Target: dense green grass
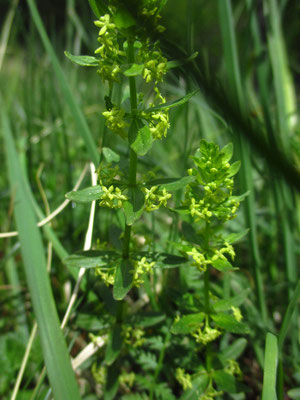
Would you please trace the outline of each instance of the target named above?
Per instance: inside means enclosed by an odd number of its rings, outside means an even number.
[[[82,249],[122,249],[123,214],[88,204],[71,202],[50,222],[38,230],[34,224],[63,204],[66,193],[72,191],[82,172],[86,168],[81,188],[91,186],[87,165],[91,160],[98,167],[102,146],[109,147],[125,158],[128,153],[127,143],[106,129],[102,115],[108,90],[93,69],[75,66],[62,53],[67,50],[74,54],[93,54],[96,47],[97,30],[92,23],[94,17],[85,2],[67,1],[67,18],[64,26],[57,27],[39,16],[34,0],[27,0],[28,25],[22,21],[20,9],[13,2],[4,19],[1,41],[4,58],[0,66],[1,106],[0,157],[3,163],[0,184],[1,207],[0,266],[2,317],[0,343],[1,362],[0,381],[0,398],[45,399],[54,394],[56,399],[79,398],[90,399],[103,398],[150,399],[199,399],[208,384],[199,372],[216,348],[200,352],[193,340],[184,341],[169,332],[177,313],[196,312],[207,286],[204,276],[189,265],[156,271],[139,289],[133,289],[123,303],[113,300],[112,292],[92,270],[79,270],[63,263],[67,256]],[[299,399],[300,383],[299,342],[299,211],[299,121],[297,113],[297,73],[300,64],[295,51],[297,28],[292,18],[299,7],[291,1],[265,0],[262,10],[254,0],[240,1],[220,0],[216,2],[169,0],[162,14],[166,32],[160,37],[162,49],[168,59],[181,59],[197,51],[197,59],[170,71],[161,88],[170,102],[196,89],[201,89],[189,102],[170,110],[170,130],[166,139],[156,141],[147,155],[139,158],[138,175],[152,169],[160,176],[172,178],[184,176],[192,164],[191,158],[203,138],[220,146],[234,142],[234,160],[241,160],[242,166],[235,183],[235,194],[249,193],[241,205],[238,215],[224,229],[225,234],[249,229],[248,234],[235,243],[236,256],[234,264],[239,270],[221,275],[218,271],[210,275],[210,289],[213,295],[225,299],[247,292],[241,311],[250,334],[225,333],[218,342],[221,359],[237,359],[243,374],[234,390],[219,378],[216,388],[225,391],[216,399],[283,399],[287,392],[291,398]],[[180,243],[188,219],[165,209],[151,214],[146,213],[135,224],[131,240],[137,248],[145,241],[146,250],[181,255],[175,243]],[[122,347],[121,328],[127,323],[143,329],[145,336],[143,345],[135,348],[133,342]],[[193,374],[193,388],[184,391],[174,376],[178,365]],[[112,99],[117,104],[130,93],[126,78],[114,89]],[[85,349],[88,358],[77,368],[77,386],[66,347],[74,359]],[[24,373],[17,379],[28,342],[32,342],[28,359],[23,360]],[[62,321],[67,310],[62,337],[57,314]],[[137,311],[145,313],[138,324],[134,315]],[[179,190],[173,199],[178,202],[184,197]],[[38,336],[33,335],[35,319],[38,325]],[[140,80],[137,90],[148,90]],[[101,337],[98,352],[94,337]],[[130,373],[135,373],[135,382],[130,384]],[[4,233],[18,230],[19,236]],[[70,300],[74,289],[76,296]],[[123,381],[118,383],[118,373]]]

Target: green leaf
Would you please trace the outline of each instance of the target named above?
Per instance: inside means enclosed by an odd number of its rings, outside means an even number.
[[[81,313],[77,316],[76,321],[76,326],[80,328],[81,329],[89,331],[97,331],[101,330],[106,329],[110,326],[107,320],[108,319],[104,320],[101,318],[99,318],[99,315],[94,315],[82,313]]]
[[[113,21],[119,29],[126,29],[136,24],[135,20],[128,10],[129,9],[124,7],[119,3],[117,8],[113,15]]]
[[[119,385],[119,369],[114,365],[112,365],[107,367],[107,375],[104,393],[104,400],[115,400]]]
[[[4,137],[5,152],[10,184],[14,199],[14,215],[19,236],[21,247],[22,258],[28,287],[35,317],[37,321],[42,350],[49,380],[55,399],[60,400],[70,399],[79,400],[80,398],[79,390],[71,363],[66,344],[60,325],[52,290],[49,276],[46,266],[45,250],[44,248],[40,230],[37,226],[37,222],[33,208],[14,143],[8,116],[5,110],[2,100],[0,108],[1,115],[2,133]]]
[[[96,57],[83,55],[79,56],[76,56],[71,54],[67,51],[64,52],[64,53],[67,58],[68,58],[74,63],[81,66],[96,67],[99,65],[99,61]]]
[[[223,370],[218,370],[213,372],[213,378],[216,383],[218,387],[218,390],[222,390],[226,393],[237,393],[236,380],[234,376],[227,373]]]
[[[169,178],[157,179],[150,181],[146,183],[146,187],[159,186],[163,187],[164,188],[169,191],[174,191],[183,188],[188,184],[194,181],[195,179],[194,177],[186,176],[187,177],[179,178]]]
[[[166,266],[170,265],[172,266],[184,263],[186,263],[188,260],[184,257],[176,255],[164,253],[161,253],[161,263],[162,263]]]
[[[233,315],[220,313],[218,314],[212,314],[211,317],[217,326],[229,332],[235,333],[238,334],[247,334],[251,331],[249,331],[249,327],[245,324],[241,322],[238,322]]]
[[[150,129],[146,124],[143,128],[139,129],[136,138],[132,144],[131,143],[131,147],[138,155],[143,156],[151,149],[153,140],[152,135]]]
[[[101,199],[103,192],[102,187],[99,185],[95,186],[93,186],[77,191],[73,191],[69,192],[64,196],[67,198],[75,202],[90,202],[92,201]]]
[[[145,196],[141,190],[138,186],[136,187],[129,188],[128,199],[128,200],[123,203],[123,207],[127,225],[131,225],[138,219],[139,219],[143,211],[144,206]]]
[[[237,270],[238,268],[233,267],[231,263],[228,260],[218,259],[214,261],[213,262],[212,264],[214,268],[222,272],[233,271],[233,270]]]
[[[199,89],[196,90],[172,102],[169,102],[161,104],[157,106],[152,107],[144,111],[147,113],[149,113],[165,109],[171,109],[171,108],[179,106],[185,103],[192,97],[199,92]]]
[[[81,251],[71,255],[64,259],[63,263],[69,267],[81,268],[85,268],[87,269],[107,266],[112,264],[116,259],[120,258],[120,254],[114,251],[96,251],[91,250],[87,251]]]
[[[186,390],[182,396],[181,395],[180,400],[198,400],[200,395],[202,395],[207,387],[209,383],[209,377],[206,373],[192,380],[192,385],[194,386],[190,389]]]
[[[227,176],[230,177],[231,177],[237,174],[240,168],[241,164],[241,162],[239,161],[237,161],[232,164],[231,165],[228,170],[229,175]]]
[[[214,303],[213,307],[216,312],[220,312],[230,310],[232,306],[237,307],[239,307],[245,300],[248,296],[250,291],[249,287],[248,289],[242,291],[242,292],[235,296],[227,299],[220,300],[215,303]]]
[[[245,338],[240,338],[236,340],[232,343],[232,344],[228,346],[219,354],[219,359],[223,362],[221,363],[226,364],[226,361],[230,359],[236,360],[243,352],[247,346],[248,342]]]
[[[158,324],[165,320],[166,316],[165,314],[158,312],[141,312],[136,314],[128,316],[126,322],[132,325],[145,328],[153,326]]]
[[[144,64],[132,64],[129,68],[124,71],[124,75],[129,77],[133,77],[136,76],[141,75],[144,68]]]
[[[113,296],[115,300],[122,300],[126,295],[128,293],[132,286],[133,280],[133,273],[134,267],[130,259],[121,259],[117,264],[115,275],[115,281],[113,289]]]
[[[227,236],[224,237],[224,239],[227,243],[231,244],[236,242],[238,241],[248,234],[249,230],[250,229],[246,229],[242,231],[237,233],[232,233]]]
[[[109,12],[108,8],[104,2],[105,1],[99,0],[89,0],[89,3],[91,8],[95,15],[98,19],[102,16],[106,14],[109,14]]]
[[[231,143],[229,143],[223,147],[221,151],[221,154],[223,154],[223,162],[225,163],[229,162],[232,157],[233,153],[233,144]]]
[[[122,332],[122,327],[120,323],[116,323],[113,328],[110,332],[109,334],[108,341],[105,354],[105,362],[107,365],[111,365],[117,358],[120,353],[122,346],[123,341]]]
[[[103,147],[102,150],[103,156],[104,156],[106,161],[109,163],[115,162],[119,162],[120,158],[120,156],[115,152],[111,149],[107,147]]]
[[[264,367],[263,388],[262,395],[262,400],[277,400],[276,389],[277,366],[278,364],[278,345],[276,336],[268,332],[266,336],[265,354]]]
[[[182,316],[179,320],[179,321],[174,322],[171,328],[171,333],[176,334],[187,334],[192,332],[199,328],[201,324],[205,317],[205,314],[202,312],[198,313],[192,314]]]
[[[295,388],[288,390],[287,394],[291,399],[295,400],[299,400],[300,398],[300,388]]]
[[[198,52],[195,52],[187,58],[180,60],[168,61],[167,64],[167,70],[174,68],[176,68],[185,64],[193,60],[198,56]]]

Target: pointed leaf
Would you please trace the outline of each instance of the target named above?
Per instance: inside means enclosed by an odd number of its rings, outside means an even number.
[[[212,264],[214,268],[222,272],[233,271],[233,270],[237,270],[238,268],[233,267],[231,263],[227,260],[219,259],[215,261],[214,260]]]
[[[241,322],[238,322],[233,315],[220,313],[215,315],[211,315],[211,317],[217,326],[229,332],[235,333],[238,334],[247,334],[250,332],[249,327],[245,324]]]
[[[64,196],[67,198],[75,202],[90,202],[92,201],[101,199],[103,192],[102,187],[99,185],[95,186],[93,186],[77,191],[73,191],[69,192]]]
[[[109,14],[109,11],[107,6],[103,0],[89,0],[89,3],[91,8],[95,15],[98,19],[102,16],[106,14]]]
[[[115,281],[113,289],[113,296],[115,300],[122,300],[126,295],[131,288],[132,287],[133,279],[133,273],[134,267],[130,259],[121,259],[117,264],[115,276]]]
[[[232,359],[235,360],[242,354],[246,347],[248,343],[248,341],[244,338],[239,338],[230,345],[225,348],[221,353],[219,356],[220,360],[225,364],[228,359]]]
[[[188,184],[194,181],[195,179],[196,178],[189,176],[185,176],[187,177],[177,178],[169,178],[157,179],[147,182],[146,186],[148,187],[155,186],[160,186],[164,188],[169,191],[174,191],[183,188]]]
[[[239,161],[234,162],[229,168],[228,171],[229,175],[227,176],[231,177],[237,174],[240,168],[241,164],[241,162]]]
[[[193,54],[186,58],[181,60],[168,61],[167,64],[167,70],[181,66],[193,60],[198,56],[198,52],[194,52]]]
[[[126,71],[125,69],[124,75],[130,77],[132,77],[137,76],[142,74],[144,68],[144,64],[132,64]]]
[[[249,230],[250,229],[246,229],[242,231],[237,233],[232,233],[225,237],[224,238],[225,241],[230,244],[234,243],[238,241],[244,237],[244,236],[248,234]]]
[[[248,288],[237,295],[229,298],[220,300],[215,303],[214,303],[213,307],[216,312],[220,312],[230,310],[232,306],[237,307],[244,303],[245,299],[249,296],[250,289]]]
[[[203,321],[206,315],[202,312],[199,313],[191,314],[182,316],[179,320],[174,322],[171,328],[171,333],[176,334],[187,334],[192,332],[198,329]]]
[[[131,147],[138,155],[143,156],[151,149],[153,140],[152,135],[150,129],[146,124],[144,127],[138,130],[137,136],[133,143],[132,142]]]
[[[103,147],[102,150],[103,155],[108,163],[115,162],[119,162],[120,158],[120,156],[115,152],[111,149],[107,147]]]
[[[223,147],[221,151],[222,154],[224,154],[223,158],[223,162],[229,162],[232,157],[233,153],[233,144],[231,143],[229,143]]]
[[[84,55],[77,56],[73,55],[67,51],[64,52],[64,53],[67,58],[68,58],[74,63],[81,66],[96,67],[99,65],[99,61],[96,57]]]
[[[160,110],[166,109],[170,109],[174,107],[179,106],[185,103],[192,97],[199,92],[199,89],[198,89],[172,102],[164,103],[157,106],[152,107],[144,111],[147,113],[154,112]]]
[[[65,258],[63,262],[69,267],[84,268],[88,269],[107,266],[108,264],[112,265],[115,260],[121,256],[115,251],[96,251],[90,250],[88,251],[81,251],[77,253],[71,255]]]
[[[109,334],[108,341],[105,354],[105,362],[107,365],[111,365],[116,359],[120,353],[122,346],[123,341],[122,332],[122,327],[120,323],[116,323],[113,328],[110,332]]]
[[[128,8],[124,7],[119,4],[115,11],[113,15],[113,20],[116,25],[119,29],[126,29],[130,27],[135,25],[136,21],[135,20],[131,14]]]
[[[219,390],[221,390],[227,393],[236,393],[237,389],[236,380],[234,376],[227,373],[223,370],[218,370],[213,372],[213,378],[217,385]]]
[[[123,207],[125,215],[127,225],[131,225],[138,219],[139,219],[143,211],[145,196],[141,189],[137,186],[138,187],[129,188],[128,199],[128,201],[123,202]]]

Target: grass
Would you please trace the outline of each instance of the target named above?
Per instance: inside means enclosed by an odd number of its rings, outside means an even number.
[[[107,288],[93,270],[79,270],[64,262],[68,256],[82,249],[118,249],[125,260],[133,245],[140,249],[142,241],[152,251],[181,255],[178,246],[184,235],[193,235],[188,227],[190,220],[167,209],[150,214],[146,213],[133,226],[126,224],[124,244],[121,236],[125,223],[122,211],[111,212],[97,206],[89,217],[89,206],[72,202],[40,229],[35,224],[61,205],[78,180],[87,162],[91,161],[97,166],[103,145],[127,158],[128,144],[106,129],[102,115],[107,88],[92,68],[78,68],[63,56],[64,49],[77,54],[92,54],[97,44],[92,15],[83,2],[67,1],[68,20],[58,32],[40,16],[34,0],[28,0],[29,28],[22,23],[19,5],[14,2],[7,14],[0,40],[1,48],[6,50],[1,66],[1,116],[0,157],[7,160],[0,178],[0,193],[3,205],[0,210],[1,232],[18,231],[18,236],[0,235],[0,275],[2,308],[0,348],[4,362],[0,380],[0,397],[23,399],[66,398],[103,399],[196,399],[207,390],[213,376],[214,388],[226,393],[216,399],[283,399],[286,394],[296,399],[300,387],[299,368],[299,273],[299,122],[297,112],[297,75],[299,60],[293,47],[295,32],[293,21],[286,19],[298,8],[290,1],[266,0],[261,11],[255,1],[237,2],[222,0],[215,2],[168,2],[162,18],[167,29],[161,40],[163,50],[169,59],[183,59],[186,51],[199,53],[195,60],[169,72],[162,89],[169,102],[200,88],[200,92],[183,105],[170,110],[171,129],[166,139],[155,142],[147,156],[138,157],[137,176],[133,150],[131,156],[131,183],[149,169],[169,178],[181,177],[192,164],[190,158],[203,138],[223,146],[231,140],[234,144],[234,158],[242,161],[234,193],[249,192],[237,216],[223,230],[228,234],[250,229],[235,245],[236,255],[234,264],[239,270],[222,275],[217,271],[206,274],[206,279],[188,264],[177,268],[155,269],[140,288],[133,288],[121,303],[113,298],[117,289]],[[203,300],[207,309],[208,288],[205,280],[209,279],[209,291],[223,301],[239,295],[245,298],[240,308],[250,333],[225,333],[218,341],[218,364],[211,361],[217,349],[215,342],[204,351],[187,335],[186,340],[172,333],[176,314],[198,313]],[[38,334],[32,345],[18,389],[11,397],[35,319],[38,325]],[[131,101],[135,98],[133,78],[129,86],[124,78],[121,85],[113,89],[111,98],[116,104],[131,93]],[[244,376],[234,382],[219,372],[229,359],[238,361]],[[178,365],[192,376],[192,387],[185,388],[175,377]],[[130,325],[143,332],[140,339],[130,331],[126,340],[120,333]],[[119,267],[121,283],[118,296],[124,298],[124,269],[129,267],[123,263]],[[50,273],[46,272],[48,242],[54,247]],[[77,383],[69,361],[80,353],[82,358],[76,371]],[[173,197],[174,204],[184,197],[179,189]],[[42,165],[41,188],[35,175]],[[90,186],[87,173],[81,184],[82,188]],[[138,92],[148,88],[136,79]],[[47,213],[41,192],[46,196],[50,209]],[[204,367],[211,372],[210,378],[200,374]],[[67,310],[63,332],[59,327]],[[97,337],[105,342],[97,347]],[[206,290],[206,300],[201,296]],[[47,376],[42,371],[45,364]]]

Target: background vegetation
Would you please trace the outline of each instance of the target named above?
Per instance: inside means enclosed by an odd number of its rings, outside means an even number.
[[[299,118],[297,114],[300,59],[298,46],[300,30],[299,23],[300,3],[291,0],[241,1],[169,0],[162,14],[166,31],[160,38],[164,54],[170,59],[181,59],[197,51],[198,55],[195,61],[169,73],[164,84],[164,93],[170,101],[200,87],[200,92],[184,105],[170,111],[171,128],[168,137],[155,145],[144,160],[144,164],[171,177],[181,177],[190,165],[189,155],[194,154],[202,138],[222,146],[230,141],[234,143],[234,158],[242,162],[235,189],[237,193],[250,193],[242,205],[237,218],[232,221],[229,233],[250,229],[248,234],[235,245],[236,253],[235,266],[240,270],[220,279],[216,275],[214,290],[225,298],[249,288],[249,294],[242,308],[244,319],[251,329],[239,360],[243,375],[241,392],[228,394],[224,398],[260,398],[264,379],[272,393],[263,392],[266,399],[300,398],[299,317],[297,307],[300,293],[299,276],[299,228],[300,220],[299,197],[300,181],[299,169],[300,141]],[[0,158],[3,164],[0,178],[1,220],[0,253],[0,300],[2,309],[0,347],[1,360],[0,383],[0,398],[11,398],[35,319],[39,317],[34,311],[49,288],[40,284],[42,272],[32,266],[48,265],[57,310],[61,321],[68,306],[78,271],[65,266],[62,261],[67,255],[83,248],[89,219],[90,207],[72,202],[42,230],[42,241],[34,228],[34,217],[28,210],[33,207],[40,221],[63,203],[66,193],[72,190],[85,166],[92,158],[86,135],[90,131],[98,149],[102,146],[104,128],[105,88],[93,69],[76,67],[64,55],[65,49],[74,54],[93,54],[97,44],[97,31],[92,22],[95,18],[86,1],[74,0],[36,3],[50,42],[45,37],[34,10],[34,2],[2,1],[0,57],[1,117]],[[107,306],[116,307],[107,288],[91,273],[85,279],[64,334],[72,357],[76,357],[91,341],[89,334],[99,335],[107,326]],[[193,287],[193,277],[185,268],[167,271],[161,297],[152,298],[148,289],[135,293],[131,300],[133,305],[146,294],[159,311],[171,315],[175,307],[170,298],[178,293],[201,290],[201,285]],[[16,399],[45,399],[49,394],[49,381],[38,378],[45,364],[38,335],[34,341]],[[172,213],[166,211],[144,218],[141,236],[159,251],[161,242],[179,241],[181,229]],[[172,364],[167,341],[167,320],[158,325],[154,334],[167,345],[162,348],[152,337],[136,370],[159,376],[160,372],[172,382],[167,373],[168,363]],[[100,248],[103,242],[116,244],[121,223],[117,216],[112,219],[109,212],[96,207],[92,240],[92,248]],[[77,374],[84,399],[101,398],[101,377],[91,371],[104,357],[101,351],[87,359]],[[58,359],[53,359],[53,368],[64,363],[64,343],[62,335],[45,330],[45,335],[57,335],[57,350],[49,348],[49,354],[57,353]],[[105,145],[126,154],[126,147],[122,141],[107,132]],[[19,200],[28,199],[23,209],[18,208],[14,192],[14,181],[23,188]],[[40,319],[49,312],[48,326],[56,323],[53,303],[53,317],[47,303],[40,309]],[[177,382],[171,384],[175,398],[198,398],[184,396]],[[129,384],[125,382],[118,393],[124,396],[130,392]],[[125,83],[114,95],[116,100],[121,99],[126,87]],[[86,173],[81,187],[90,186],[90,176]],[[17,230],[21,233],[19,237],[3,234]],[[140,381],[133,393],[141,392],[143,385]],[[222,344],[224,349],[231,340],[229,335]],[[156,398],[168,398],[165,391]],[[149,356],[150,348],[156,358]]]

